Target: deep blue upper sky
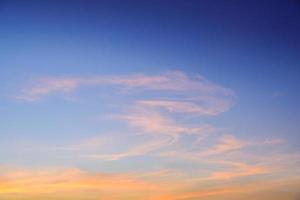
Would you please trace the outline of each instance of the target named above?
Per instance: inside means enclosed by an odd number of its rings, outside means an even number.
[[[299,138],[299,119],[300,61],[299,57],[300,49],[300,2],[295,0],[285,1],[224,1],[218,0],[204,1],[69,1],[1,1],[0,2],[0,54],[1,104],[7,107],[13,106],[7,98],[15,93],[26,80],[40,76],[106,74],[151,73],[175,69],[191,73],[200,73],[212,80],[232,89],[236,92],[239,99],[237,105],[220,124],[227,123],[236,124],[230,128],[253,132],[273,132],[271,134],[285,135],[293,141]]]

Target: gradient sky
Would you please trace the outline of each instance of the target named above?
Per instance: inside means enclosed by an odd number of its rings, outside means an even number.
[[[201,1],[75,1],[26,1],[0,0],[0,199],[9,200],[211,200],[267,200],[298,200],[300,196],[300,122],[300,2],[295,0],[285,1],[223,1],[219,0]]]

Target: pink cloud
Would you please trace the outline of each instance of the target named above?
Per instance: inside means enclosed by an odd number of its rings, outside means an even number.
[[[160,99],[142,100],[138,101],[139,104],[145,106],[163,108],[171,112],[183,112],[194,113],[204,115],[216,115],[226,111],[233,106],[235,99],[234,91],[211,82],[199,75],[193,76],[189,76],[179,71],[172,71],[157,75],[148,75],[138,74],[130,75],[108,76],[77,77],[55,78],[45,78],[37,80],[36,83],[29,87],[24,88],[21,94],[17,96],[18,99],[28,101],[36,101],[47,96],[59,93],[68,93],[76,91],[80,87],[100,87],[109,86],[116,87],[120,89],[124,89],[138,91],[145,91],[150,90],[158,92],[168,92],[168,99]],[[178,95],[181,98],[178,100]]]

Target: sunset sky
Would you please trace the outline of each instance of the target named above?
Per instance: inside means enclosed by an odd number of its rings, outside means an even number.
[[[170,0],[110,1],[44,0],[29,1],[0,0],[0,200],[254,200],[300,200],[300,2],[295,0],[286,1],[200,0]]]

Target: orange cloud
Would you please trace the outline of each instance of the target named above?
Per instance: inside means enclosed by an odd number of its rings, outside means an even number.
[[[95,200],[101,199],[108,200],[141,200],[194,200],[199,198],[209,200],[244,199],[243,195],[252,196],[256,194],[256,199],[260,200],[264,200],[264,197],[270,195],[279,189],[285,189],[287,192],[285,197],[291,197],[292,194],[297,194],[297,190],[300,183],[299,177],[287,177],[284,179],[262,179],[264,178],[256,179],[250,182],[246,180],[241,180],[237,182],[233,181],[233,177],[240,177],[264,173],[264,169],[257,166],[252,166],[241,163],[227,162],[226,161],[221,164],[227,164],[235,167],[229,172],[215,172],[207,177],[217,181],[214,185],[206,184],[209,179],[203,180],[195,180],[191,181],[180,172],[167,169],[149,172],[119,173],[93,173],[84,171],[77,169],[38,169],[34,170],[16,169],[9,169],[3,170],[0,174],[0,199],[13,200],[29,200],[33,199],[38,200],[50,199],[69,200],[84,200],[82,199]],[[223,181],[230,179],[231,181]],[[260,193],[264,190],[264,194]]]
[[[217,163],[228,165],[232,166],[233,168],[231,170],[223,171],[216,171],[212,173],[207,177],[204,179],[209,180],[222,180],[236,178],[238,177],[251,176],[263,174],[270,173],[272,170],[264,166],[261,166],[251,165],[239,162],[235,162],[217,161]]]
[[[0,185],[0,198],[7,197],[6,199],[18,199],[18,197],[22,196],[28,199],[47,199],[52,197],[54,199],[76,199],[78,195],[88,199],[98,199],[102,197],[105,199],[126,199],[132,196],[141,197],[149,195],[154,192],[159,192],[163,189],[159,185],[159,183],[153,183],[144,181],[133,175],[127,174],[108,174],[98,173],[94,174],[81,171],[77,169],[69,169],[65,170],[42,170],[38,171],[28,170],[19,170],[5,173],[1,176]]]

